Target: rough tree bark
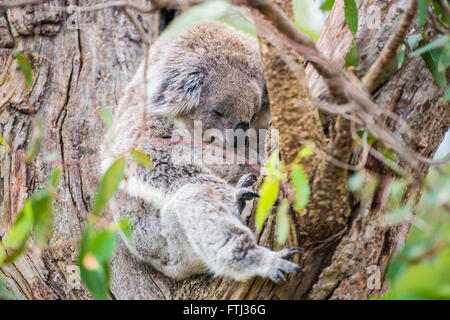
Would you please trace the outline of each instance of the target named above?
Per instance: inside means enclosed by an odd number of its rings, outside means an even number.
[[[6,284],[18,297],[28,299],[83,299],[90,298],[77,277],[76,246],[99,178],[97,153],[105,129],[96,111],[101,107],[113,111],[124,87],[132,76],[144,51],[136,31],[118,8],[89,13],[81,13],[78,22],[73,13],[59,12],[41,12],[28,8],[0,12],[0,133],[11,148],[9,153],[0,154],[0,237],[10,227],[27,196],[45,183],[53,168],[62,161],[64,165],[63,181],[60,185],[54,211],[55,219],[50,249],[40,252],[30,244],[25,254],[16,261],[1,268],[0,273]],[[319,156],[307,163],[313,197],[305,215],[294,214],[289,245],[301,244],[306,251],[297,261],[304,271],[280,286],[258,278],[245,283],[202,276],[182,281],[172,281],[135,259],[120,245],[112,260],[111,297],[119,299],[282,299],[365,298],[382,290],[367,285],[370,277],[378,274],[382,279],[388,259],[404,240],[409,226],[386,228],[381,226],[376,218],[384,214],[385,189],[394,176],[380,164],[373,160],[369,162],[370,169],[382,175],[380,187],[374,197],[362,203],[351,199],[345,190],[345,179],[349,173],[325,163]],[[443,91],[436,83],[420,58],[414,58],[398,71],[390,67],[385,81],[375,94],[376,102],[406,119],[416,135],[408,138],[399,126],[388,122],[397,137],[428,158],[433,155],[450,124],[450,110],[441,98]],[[318,145],[329,145],[335,141],[324,136],[318,111],[313,108],[301,108],[297,101],[309,101],[309,97],[326,96],[326,86],[309,65],[304,72],[301,59],[292,52],[283,59],[278,58],[274,47],[261,40],[261,48],[273,111],[275,126],[283,124],[284,119],[290,119],[292,137],[314,140]],[[359,1],[360,22],[357,42],[361,60],[357,75],[363,75],[382,48],[387,39],[378,37],[392,34],[406,0],[395,0],[388,2],[378,2],[380,24],[372,28],[368,23],[373,20],[373,5],[365,1]],[[325,55],[343,66],[343,58],[351,43],[351,35],[344,23],[342,1],[337,1],[317,45]],[[26,165],[24,158],[34,128],[36,112],[42,113],[46,130],[40,153],[32,163]],[[22,75],[12,54],[14,48],[23,50],[32,61],[36,81],[31,88],[26,88]],[[153,41],[159,31],[159,13],[139,17]],[[263,231],[258,235],[260,244],[273,246],[274,218],[270,216]],[[291,138],[280,150],[292,150],[282,155],[287,159],[299,148],[298,140]],[[54,1],[44,6],[87,5],[98,1]],[[61,160],[47,160],[44,156],[55,152]],[[243,217],[252,227],[254,216]],[[285,63],[297,66],[291,74]],[[309,83],[309,95],[303,83]],[[287,11],[289,2],[282,0]],[[428,168],[424,166],[420,169],[425,173]],[[337,177],[340,185],[331,177]]]

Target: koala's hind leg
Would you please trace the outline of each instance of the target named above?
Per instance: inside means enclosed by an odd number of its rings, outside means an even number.
[[[254,276],[267,277],[274,281],[284,280],[284,274],[299,271],[299,265],[283,259],[298,252],[297,248],[284,250],[277,252],[272,251],[267,248],[257,245],[255,238],[250,229],[241,222],[237,216],[233,214],[233,199],[226,200],[213,188],[206,185],[192,184],[184,187],[178,191],[170,205],[175,212],[189,242],[194,252],[215,275],[228,276],[239,281],[244,281]]]
[[[142,199],[126,194],[122,204],[118,207],[117,199],[113,198],[111,201],[111,207],[114,213],[116,222],[121,217],[128,217],[132,225],[132,239],[130,240],[123,237],[126,246],[141,260],[157,265],[164,265],[169,263],[169,255],[167,251],[167,240],[162,234],[161,230],[160,213],[158,208],[154,208],[151,204]]]

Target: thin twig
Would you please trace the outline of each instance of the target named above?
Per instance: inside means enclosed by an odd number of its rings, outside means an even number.
[[[75,6],[79,12],[88,12],[101,10],[109,8],[127,8],[145,14],[153,13],[157,11],[162,9],[177,8],[183,7],[190,6],[203,2],[203,0],[170,0],[162,1],[152,0],[152,7],[142,6],[130,1],[112,1],[100,4],[91,5],[87,6]],[[52,1],[53,0],[20,0],[13,2],[0,2],[0,8],[4,9],[8,9],[30,5],[35,6]],[[62,7],[53,6],[48,9],[64,11],[72,6]]]
[[[151,41],[147,34],[143,28],[141,23],[132,15],[131,15],[126,7],[122,7],[122,10],[131,23],[132,23],[136,30],[139,34],[145,46],[149,46],[151,43]]]

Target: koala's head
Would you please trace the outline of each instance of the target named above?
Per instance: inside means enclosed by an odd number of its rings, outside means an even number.
[[[148,79],[148,95],[151,112],[158,115],[170,117],[179,121],[193,134],[195,120],[200,121],[203,131],[220,131],[227,144],[232,145],[234,141],[234,129],[245,131],[249,128],[261,128],[267,125],[260,123],[268,120],[269,109],[263,71],[256,39],[223,23],[215,22],[203,22],[174,37],[161,40],[155,44],[150,53]]]

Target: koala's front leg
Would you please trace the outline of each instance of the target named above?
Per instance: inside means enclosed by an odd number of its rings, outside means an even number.
[[[229,204],[220,201],[220,196],[216,190],[209,186],[192,184],[184,187],[178,191],[171,203],[184,230],[187,238],[195,253],[214,274],[220,276],[228,276],[239,281],[244,281],[255,276],[267,277],[274,281],[284,280],[284,274],[299,271],[299,265],[283,259],[298,252],[297,248],[282,250],[278,252],[271,251],[267,248],[257,245],[255,238],[250,229],[241,222],[232,212],[232,198]]]

